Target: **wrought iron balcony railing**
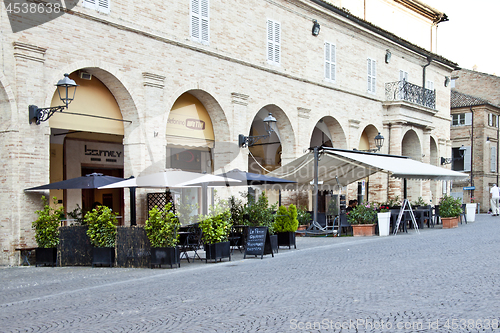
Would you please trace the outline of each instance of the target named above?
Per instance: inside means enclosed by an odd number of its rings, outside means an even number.
[[[435,109],[436,105],[436,95],[435,90],[426,89],[426,88],[412,84],[404,80],[403,81],[391,82],[385,84],[386,99],[389,101],[405,101],[413,103],[424,106],[430,108]]]

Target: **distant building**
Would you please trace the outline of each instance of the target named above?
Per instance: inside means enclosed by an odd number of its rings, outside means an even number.
[[[464,204],[473,201],[481,204],[481,212],[487,212],[490,206],[489,199],[489,191],[492,185],[499,183],[499,172],[498,168],[500,101],[500,77],[483,73],[462,69],[453,72],[451,98],[451,155],[447,162],[451,162],[453,170],[465,172],[471,174],[468,182],[454,182],[451,191],[454,196],[462,197]],[[463,190],[474,186],[475,190]]]

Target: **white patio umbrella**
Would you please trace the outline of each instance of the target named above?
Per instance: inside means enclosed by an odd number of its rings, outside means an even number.
[[[98,189],[122,188],[135,187],[162,188],[167,187],[184,187],[193,184],[208,182],[223,182],[228,180],[227,177],[223,177],[209,174],[204,174],[179,170],[167,170],[165,171],[156,173],[137,177],[138,178],[133,178],[100,187]],[[238,180],[230,179],[230,181],[237,182],[241,182]]]

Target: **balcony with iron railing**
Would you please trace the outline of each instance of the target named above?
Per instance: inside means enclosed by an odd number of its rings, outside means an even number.
[[[391,82],[385,84],[385,89],[386,97],[387,101],[404,101],[417,104],[426,107],[434,109],[436,108],[436,94],[435,90],[431,90],[408,82],[404,80],[403,81]]]

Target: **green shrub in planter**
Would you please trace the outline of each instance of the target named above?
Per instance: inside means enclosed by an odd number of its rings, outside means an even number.
[[[311,214],[304,208],[298,208],[297,211],[298,215],[297,216],[298,222],[299,220],[299,225],[308,225],[311,221]]]
[[[216,215],[209,216],[205,216],[199,224],[199,226],[202,231],[202,239],[205,244],[213,244],[227,241],[231,230],[231,215],[229,210],[224,210],[226,211],[221,212]]]
[[[64,214],[64,207],[62,207],[55,209],[51,207],[47,202],[46,196],[42,196],[41,199],[44,205],[44,209],[35,211],[36,214],[38,214],[38,219],[32,223],[32,227],[35,231],[35,238],[39,248],[53,248],[57,247],[59,240],[59,229],[60,219]],[[55,196],[53,199],[55,204],[57,203],[57,199]]]
[[[452,196],[444,195],[441,199],[439,203],[439,213],[440,217],[458,217],[462,213],[461,204],[462,206],[461,200],[457,198],[453,198]]]
[[[274,224],[274,216],[273,211],[276,211],[277,204],[269,205],[268,199],[264,191],[256,201],[253,196],[247,194],[248,201],[244,208],[244,213],[248,215],[249,220],[244,221],[245,225],[252,226],[263,226],[268,227],[268,230],[271,235],[274,234],[273,226]]]
[[[109,207],[103,206],[99,206],[85,214],[84,221],[88,226],[87,234],[90,239],[91,244],[95,247],[115,247],[115,243],[117,230],[117,213],[113,213]]]
[[[159,210],[157,206],[149,211],[149,219],[145,223],[145,230],[152,247],[156,248],[175,247],[178,243],[178,236],[177,231],[180,226],[179,220],[172,211],[172,204],[168,203],[163,210]]]
[[[298,229],[299,222],[297,218],[298,214],[297,209],[295,205],[291,204],[288,209],[284,206],[280,206],[277,211],[273,228],[275,232],[294,232]]]

